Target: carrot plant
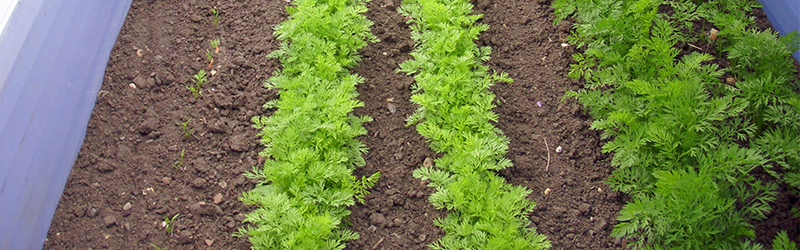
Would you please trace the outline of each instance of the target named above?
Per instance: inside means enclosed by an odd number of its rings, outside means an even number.
[[[555,0],[557,21],[571,16],[575,21],[573,35],[567,40],[585,51],[573,56],[577,63],[571,66],[570,77],[586,80],[586,89],[567,93],[566,97],[576,97],[595,118],[590,128],[602,131],[601,138],[611,140],[602,147],[603,152],[613,152],[612,165],[618,167],[607,182],[616,190],[631,194],[632,201],[624,206],[611,236],[631,238],[635,247],[649,249],[761,249],[760,245],[749,242],[756,236],[750,221],[763,218],[771,209],[769,203],[775,200],[777,184],[761,182],[748,173],[755,168],[768,166],[770,161],[791,165],[796,159],[797,125],[783,126],[771,137],[760,137],[767,121],[790,124],[794,118],[784,118],[795,110],[789,104],[768,119],[766,110],[779,110],[776,105],[793,101],[778,101],[782,96],[797,95],[797,85],[786,84],[794,72],[788,60],[796,40],[793,36],[778,41],[773,32],[759,32],[748,27],[754,20],[744,14],[756,6],[754,1],[745,0],[733,1],[718,0],[702,1],[598,0]],[[700,38],[712,43],[732,61],[729,69],[712,63],[714,56],[700,52],[680,53],[676,43],[693,43]],[[701,18],[711,21],[718,29],[709,38],[702,34],[684,34],[680,30],[692,27]],[[723,84],[720,79],[728,71],[737,78],[735,86]],[[673,15],[658,12],[666,6],[672,7]],[[751,147],[742,146],[741,141],[756,142]],[[800,175],[786,175],[790,180]],[[764,151],[776,152],[771,156]]]
[[[215,26],[217,25],[220,18],[219,14],[221,13],[215,8],[212,8],[211,10],[213,17],[213,26]]]
[[[180,123],[182,130],[184,134],[184,139],[186,140],[190,139],[189,138],[192,134],[194,130],[195,129],[190,129],[188,126],[192,118],[189,118],[186,122],[182,122]]]
[[[364,0],[296,0],[288,10],[290,18],[275,27],[275,36],[282,41],[280,49],[269,54],[281,61],[283,68],[265,83],[266,88],[279,89],[280,98],[266,103],[265,108],[278,108],[270,117],[253,117],[254,126],[260,130],[261,142],[266,148],[259,154],[267,159],[245,175],[261,181],[257,187],[243,194],[242,201],[258,207],[244,219],[252,225],[239,230],[238,236],[248,236],[254,249],[343,249],[347,240],[358,238],[358,234],[340,227],[351,212],[346,208],[361,200],[378,180],[380,173],[358,178],[352,175],[354,169],[366,163],[361,154],[367,151],[365,145],[354,138],[367,132],[360,124],[371,121],[371,117],[361,117],[350,114],[355,108],[364,105],[357,98],[356,85],[363,82],[363,78],[350,73],[349,69],[357,64],[359,57],[356,50],[378,39],[368,31],[372,23],[361,14],[367,11]]]
[[[173,163],[173,167],[177,170],[184,165],[185,151],[185,149],[182,149],[178,156],[178,160]]]
[[[505,74],[490,74],[487,67],[481,63],[488,60],[491,49],[487,47],[479,47],[473,42],[488,25],[475,23],[482,16],[470,14],[473,6],[466,0],[405,0],[399,11],[410,19],[412,36],[418,43],[411,54],[415,59],[401,63],[399,71],[415,76],[416,83],[411,101],[419,105],[418,110],[408,118],[408,125],[416,125],[417,131],[429,141],[432,149],[445,155],[435,161],[435,167],[422,167],[412,172],[415,177],[430,181],[429,185],[438,189],[429,199],[435,207],[448,209],[450,213],[445,218],[434,221],[447,234],[429,247],[436,249],[547,249],[550,245],[543,235],[537,233],[527,218],[535,204],[526,198],[530,191],[523,187],[510,185],[494,172],[512,166],[511,161],[503,157],[507,153],[509,140],[491,122],[497,122],[497,115],[492,112],[494,95],[487,89],[497,82],[512,82]]]
[[[214,48],[214,53],[219,53],[220,49],[219,44],[220,46],[220,39],[213,39],[210,41],[210,45],[213,50]]]
[[[193,77],[195,82],[195,86],[187,86],[187,87],[191,92],[194,99],[195,99],[199,98],[204,82],[208,80],[205,70],[199,70]]]

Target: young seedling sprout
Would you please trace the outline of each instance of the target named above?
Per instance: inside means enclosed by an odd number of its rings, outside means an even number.
[[[214,39],[210,41],[211,48],[212,47],[216,53],[214,54],[219,53],[220,47],[219,48],[220,40],[221,39]]]
[[[198,73],[193,76],[195,80],[196,84],[195,86],[187,86],[187,88],[191,91],[194,98],[196,99],[200,96],[200,91],[204,83],[207,79],[206,72],[205,70],[199,70]]]
[[[163,222],[162,223],[162,227],[165,227],[167,232],[167,234],[172,235],[173,231],[173,224],[176,219],[181,215],[179,214],[175,214],[173,217],[169,218],[170,217],[165,217]]]
[[[215,27],[218,23],[219,19],[219,11],[214,8],[212,8],[212,11],[211,9],[213,16],[213,24]]]
[[[181,149],[183,150],[179,153],[179,160],[173,163],[174,168],[177,170],[179,167],[183,166],[184,162],[185,154],[185,149]]]
[[[185,139],[188,140],[193,131],[193,129],[189,129],[188,126],[189,122],[193,119],[191,118],[184,122],[180,123],[185,136]]]
[[[206,56],[209,62],[208,67],[210,70],[213,64],[213,57],[212,53],[208,50],[206,52]]]

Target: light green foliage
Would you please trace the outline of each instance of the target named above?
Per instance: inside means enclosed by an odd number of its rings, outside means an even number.
[[[800,102],[798,80],[795,76],[796,69],[792,62],[792,53],[797,50],[800,45],[800,34],[795,31],[779,38],[774,31],[760,31],[750,28],[736,26],[721,30],[727,32],[730,37],[723,45],[731,62],[731,73],[737,76],[740,80],[735,84],[739,91],[739,95],[750,102],[745,112],[753,120],[754,132],[752,146],[760,149],[782,169],[783,175],[772,169],[766,168],[769,173],[798,189],[800,185],[800,139]]]
[[[164,226],[168,235],[172,235],[173,231],[173,227],[174,223],[180,215],[181,214],[175,214],[175,215],[170,218],[171,217],[165,217],[164,220]]]
[[[215,26],[217,25],[220,18],[219,14],[220,14],[218,10],[214,8],[211,9],[211,10],[213,17],[213,25]]]
[[[754,237],[754,232],[744,219],[736,214],[734,199],[718,196],[719,189],[707,175],[677,170],[675,171],[659,171],[654,173],[657,180],[656,187],[652,195],[643,195],[638,197],[631,203],[626,204],[620,212],[619,220],[623,221],[615,227],[611,237],[620,237],[637,235],[639,240],[633,243],[638,247],[649,245],[663,246],[667,249],[720,249],[727,245],[736,244],[739,237]]]
[[[780,174],[776,171],[772,169],[766,169],[770,174],[784,181],[796,189],[800,189],[800,133],[797,128],[787,127],[782,127],[768,130],[760,137],[755,140],[755,145],[766,152],[776,164],[782,168],[784,174]]]
[[[220,41],[221,43],[220,39],[213,39],[209,42],[212,49],[214,49],[218,47],[219,47]]]
[[[202,87],[204,83],[207,79],[207,76],[206,71],[201,69],[194,75],[193,76],[193,77],[195,80],[198,88],[202,88]]]
[[[372,121],[370,117],[357,117],[350,112],[364,104],[356,100],[356,85],[365,80],[348,72],[360,60],[356,51],[377,38],[368,31],[372,23],[362,15],[367,9],[363,0],[296,0],[288,10],[290,18],[275,27],[275,36],[282,41],[281,48],[269,55],[280,60],[284,67],[265,83],[265,87],[279,89],[280,99],[268,102],[264,108],[278,108],[270,117],[253,117],[254,127],[260,129],[261,142],[266,148],[259,154],[267,159],[262,166],[256,166],[246,176],[262,181],[258,187],[243,194],[242,202],[259,206],[256,210],[246,215],[246,221],[254,225],[239,229],[238,235],[247,236],[255,249],[343,249],[347,240],[358,238],[358,234],[339,227],[351,212],[346,208],[361,200],[378,181],[379,173],[359,179],[352,174],[354,169],[365,164],[362,154],[367,151],[364,144],[354,138],[367,133],[361,123]]]
[[[152,246],[157,250],[161,250],[164,249],[158,246],[153,243],[150,243],[151,247]]]
[[[184,164],[185,153],[185,149],[182,149],[180,153],[179,154],[179,159],[175,162],[173,163],[173,167],[177,170],[178,168],[183,166]]]
[[[191,92],[193,96],[193,98],[197,99],[201,93],[201,90],[205,81],[207,81],[207,77],[206,72],[205,70],[199,70],[193,77],[195,82],[195,86],[187,86],[187,87]]]
[[[190,139],[189,138],[192,134],[194,130],[195,129],[190,129],[188,128],[189,122],[193,119],[191,118],[190,118],[185,122],[180,123],[182,130],[184,134],[184,139],[186,140]]]
[[[590,128],[602,131],[602,138],[611,140],[603,146],[603,152],[613,152],[612,165],[618,166],[608,181],[613,189],[632,194],[632,201],[626,205],[618,218],[621,222],[613,231],[613,236],[637,239],[636,247],[642,249],[761,249],[760,245],[744,240],[754,237],[750,220],[763,218],[770,210],[769,203],[775,199],[777,184],[760,182],[748,173],[757,167],[765,167],[769,172],[793,185],[800,184],[800,134],[800,100],[790,56],[799,43],[798,35],[791,34],[780,39],[771,31],[756,31],[748,26],[754,22],[748,14],[758,3],[751,0],[670,1],[652,0],[554,0],[557,21],[570,17],[575,20],[575,31],[567,41],[585,49],[585,53],[573,55],[577,63],[570,69],[570,77],[586,79],[586,89],[567,93],[566,97],[577,97],[595,118]],[[731,67],[725,69],[708,62],[715,59],[711,55],[695,52],[681,54],[675,44],[700,40],[712,43],[731,60]],[[681,29],[695,30],[693,26],[701,17],[712,22],[720,31],[717,40],[710,40],[707,34],[682,34]],[[723,85],[720,80],[727,70],[737,78],[735,86]],[[772,161],[784,169],[782,176],[768,167]],[[657,11],[667,6],[672,8],[671,16]],[[740,146],[742,141],[751,141],[751,148]]]
[[[786,231],[780,231],[782,232],[778,233],[773,241],[773,250],[797,250],[798,248],[796,243],[789,240]]]
[[[481,15],[471,15],[473,5],[464,0],[405,0],[399,11],[410,19],[412,31],[411,36],[418,42],[412,54],[414,59],[401,63],[399,71],[414,75],[416,83],[411,101],[419,105],[418,110],[408,118],[408,125],[416,125],[417,131],[429,141],[432,149],[445,155],[436,160],[436,168],[420,168],[414,171],[414,177],[432,181],[428,185],[436,187],[437,192],[431,195],[430,200],[436,208],[447,208],[450,212],[445,218],[435,221],[436,225],[444,229],[446,236],[429,246],[434,249],[547,249],[550,245],[543,235],[536,233],[527,217],[535,204],[526,198],[530,191],[524,188],[510,185],[492,171],[511,167],[511,162],[503,157],[508,149],[508,140],[491,122],[497,122],[497,115],[492,112],[494,95],[487,89],[496,82],[512,82],[505,74],[490,74],[487,67],[481,62],[489,60],[490,47],[479,47],[473,42],[489,26],[475,23]]]

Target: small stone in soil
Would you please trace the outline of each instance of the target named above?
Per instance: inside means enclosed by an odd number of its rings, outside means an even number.
[[[432,167],[434,164],[434,162],[432,158],[428,157],[426,157],[423,163],[423,167]]]
[[[231,150],[238,152],[244,152],[249,150],[255,143],[251,140],[247,134],[241,133],[230,137],[228,141],[228,144]]]
[[[205,239],[204,241],[206,245],[210,247],[214,242],[214,240],[209,239]]]
[[[79,205],[73,212],[73,214],[77,217],[82,217],[85,215],[88,208],[84,205]]]
[[[394,156],[395,160],[400,161],[402,160],[404,156],[402,152],[397,152],[399,153],[395,153]]]
[[[109,216],[104,217],[104,223],[106,227],[108,227],[112,226],[116,224],[116,217],[112,215],[107,215]]]
[[[227,187],[227,183],[225,181],[221,181],[218,185],[222,188],[226,188]]]
[[[161,182],[166,185],[169,185],[171,182],[172,181],[170,177],[163,177],[162,179],[161,177]]]
[[[221,208],[216,205],[210,204],[201,201],[201,202],[196,203],[189,206],[188,208],[192,214],[199,215],[210,215],[221,214],[222,212]]]
[[[125,211],[127,211],[131,209],[132,208],[132,204],[130,202],[126,202],[128,203],[124,204],[123,209]]]
[[[217,204],[221,203],[223,199],[223,195],[220,193],[216,193],[218,194],[214,195],[213,199],[213,203],[216,204]]]
[[[97,209],[93,208],[89,208],[88,210],[87,208],[86,215],[90,218],[95,218],[93,217],[97,216]]]
[[[396,106],[392,103],[387,103],[387,107],[389,110],[391,114],[397,113],[396,112]]]
[[[181,231],[180,235],[177,241],[178,241],[179,244],[187,244],[192,242],[193,240],[191,232],[184,230],[185,231]]]
[[[233,180],[231,184],[235,187],[237,187],[243,185],[247,180],[245,176],[243,175],[239,175],[238,177]]]
[[[190,183],[190,184],[192,187],[201,189],[205,187],[207,183],[207,182],[205,179],[201,178],[197,178]]]
[[[136,128],[136,131],[143,135],[146,135],[158,129],[159,120],[156,118],[149,118],[140,123]]]
[[[371,224],[376,225],[383,227],[387,222],[386,218],[381,214],[379,213],[373,213],[369,218]]]

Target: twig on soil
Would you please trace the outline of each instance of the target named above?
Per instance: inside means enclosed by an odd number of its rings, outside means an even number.
[[[383,242],[385,238],[383,236],[376,244],[375,243],[371,249],[377,249],[378,246]]]
[[[545,146],[546,144],[547,156],[547,161],[546,170],[544,171],[548,171],[549,170],[550,160],[550,153],[548,144],[546,138],[542,137],[544,138]]]
[[[687,43],[688,46],[692,47],[701,51],[703,51],[703,49],[699,47],[692,44]]]

